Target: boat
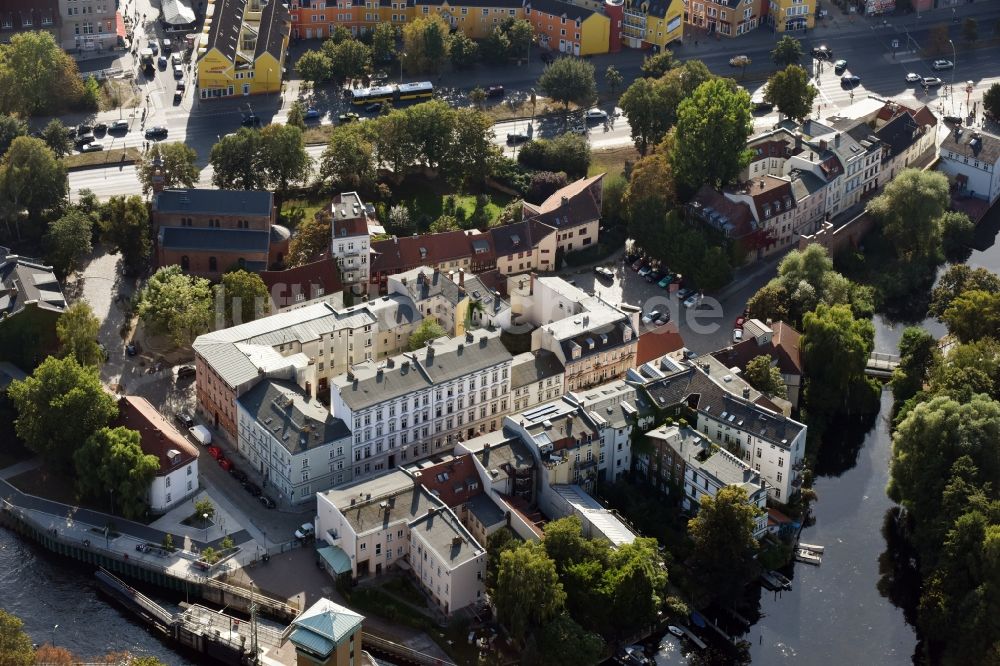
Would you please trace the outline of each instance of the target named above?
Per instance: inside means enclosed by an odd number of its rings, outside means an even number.
[[[631,645],[623,649],[621,653],[616,657],[616,661],[623,666],[655,666],[655,661],[645,655],[644,648],[640,645]]]
[[[824,552],[825,548],[824,546],[801,543],[801,542],[797,544],[798,548],[804,549],[822,555]]]
[[[792,585],[791,580],[786,577],[780,573],[772,570],[768,572],[773,579],[777,581],[782,589],[788,590],[792,590]]]
[[[801,548],[795,549],[795,559],[801,562],[814,565],[820,565],[822,561],[822,556],[814,552]]]
[[[774,576],[772,572],[762,571],[760,577],[763,586],[771,590],[775,590],[782,589],[783,587],[782,583]]]
[[[685,634],[684,630],[674,625],[668,625],[668,631],[675,636],[679,637],[683,637]]]

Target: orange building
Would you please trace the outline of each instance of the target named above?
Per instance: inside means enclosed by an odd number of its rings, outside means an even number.
[[[597,11],[558,0],[525,0],[524,5],[525,18],[530,21],[535,31],[537,41],[540,47],[579,56],[609,52],[611,37],[611,23],[609,17]]]

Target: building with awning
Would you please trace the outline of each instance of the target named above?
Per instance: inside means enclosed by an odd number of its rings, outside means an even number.
[[[352,570],[350,558],[344,550],[337,546],[323,546],[317,549],[317,553],[324,568],[334,577],[347,573],[351,573]]]
[[[184,0],[162,0],[161,11],[161,19],[166,29],[171,30],[191,29],[196,21],[196,14],[192,7]]]

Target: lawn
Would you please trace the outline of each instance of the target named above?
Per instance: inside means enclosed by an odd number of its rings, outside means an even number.
[[[446,191],[446,185],[440,181],[427,181],[421,178],[409,178],[393,190],[393,200],[405,205],[409,211],[411,219],[418,225],[418,230],[424,232],[429,225],[443,214],[448,196],[454,196],[456,211],[461,210],[465,220],[472,218],[477,209],[477,194],[455,193]],[[497,219],[505,206],[512,200],[511,196],[500,192],[490,191],[486,193],[489,199],[484,208],[485,219],[490,222]]]
[[[137,147],[129,147],[125,149],[119,148],[110,150],[67,155],[63,160],[65,167],[69,170],[103,165],[130,164],[139,161],[141,154]]]
[[[589,177],[603,172],[607,174],[604,182],[606,182],[624,173],[626,162],[634,163],[641,157],[633,145],[592,151],[591,156],[591,162],[588,172]]]
[[[38,467],[7,480],[14,486],[24,493],[44,498],[68,505],[92,510],[104,513],[110,513],[112,495],[97,501],[89,499],[81,500],[76,493],[74,473],[51,472],[44,467]],[[150,524],[157,516],[147,515],[132,519],[137,523]]]
[[[387,590],[404,600],[418,607],[426,607],[426,600],[423,594],[406,578],[393,578],[386,581],[383,586]]]
[[[280,215],[281,224],[293,230],[304,220],[311,219],[319,212],[325,209],[330,203],[330,197],[322,197],[315,196],[311,197],[290,199],[282,203]]]
[[[315,124],[307,127],[303,134],[304,143],[307,145],[323,145],[328,143],[333,130],[337,126],[332,124],[326,125]]]

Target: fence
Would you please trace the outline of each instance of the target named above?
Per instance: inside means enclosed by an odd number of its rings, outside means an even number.
[[[456,666],[454,663],[434,657],[369,633],[362,633],[362,646],[373,651],[387,654],[420,666]]]

